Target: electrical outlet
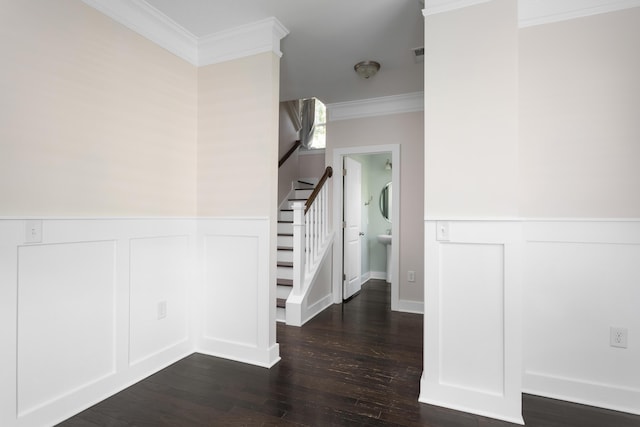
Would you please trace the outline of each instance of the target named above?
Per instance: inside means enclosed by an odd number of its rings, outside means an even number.
[[[165,301],[161,301],[158,303],[157,310],[157,316],[158,320],[160,320],[166,318],[167,314],[167,302]]]
[[[610,346],[613,347],[623,348],[627,348],[627,344],[628,332],[627,328],[615,327],[610,327]]]
[[[415,271],[408,271],[408,281],[411,282],[415,282]]]

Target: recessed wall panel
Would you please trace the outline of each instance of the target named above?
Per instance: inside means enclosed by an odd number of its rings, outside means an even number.
[[[205,237],[205,249],[204,260],[205,264],[204,299],[204,337],[241,344],[253,347],[257,346],[258,286],[259,282],[258,271],[259,242],[258,237],[250,236],[215,235]]]
[[[134,364],[151,356],[172,345],[187,339],[188,258],[188,250],[189,240],[186,236],[131,239],[130,248],[130,363]]]
[[[114,327],[115,275],[115,260],[116,246],[114,241],[24,246],[18,248],[18,283],[17,402],[19,416],[114,373],[115,369]]]
[[[447,385],[499,396],[504,395],[504,246],[499,244],[476,244],[448,243],[440,245],[440,329],[441,366],[440,375],[440,382]]]

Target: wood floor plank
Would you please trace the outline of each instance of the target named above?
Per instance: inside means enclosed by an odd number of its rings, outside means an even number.
[[[277,323],[277,333],[282,360],[271,370],[195,353],[62,423],[63,427],[92,426],[285,426],[416,426],[439,427],[506,427],[512,424],[434,406],[418,403],[419,383],[422,371],[423,319],[422,315],[390,312],[390,287],[383,281],[373,280],[363,287],[362,292],[347,303],[330,307],[300,329]],[[640,427],[640,417],[586,406],[528,395],[523,395],[523,413],[528,427]]]

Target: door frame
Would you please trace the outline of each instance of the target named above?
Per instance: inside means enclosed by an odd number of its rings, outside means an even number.
[[[400,144],[381,145],[337,148],[333,150],[333,158],[332,163],[338,179],[333,179],[333,220],[336,243],[333,252],[333,259],[332,288],[334,304],[342,304],[343,268],[343,254],[344,242],[342,230],[343,195],[343,158],[348,155],[355,154],[368,154],[391,153],[393,190],[391,231],[394,237],[391,256],[392,271],[391,278],[391,310],[398,311],[399,299],[399,266],[400,210],[401,187],[400,182]]]

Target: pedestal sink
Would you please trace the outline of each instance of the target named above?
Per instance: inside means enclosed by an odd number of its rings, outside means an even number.
[[[389,283],[391,282],[391,250],[392,236],[388,234],[382,234],[377,236],[378,241],[386,246],[387,261],[386,268],[386,282]]]

